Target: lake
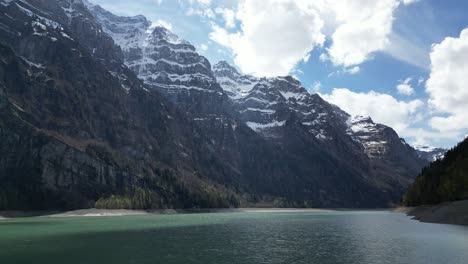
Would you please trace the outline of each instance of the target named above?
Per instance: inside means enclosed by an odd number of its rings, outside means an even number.
[[[347,212],[276,212],[151,215],[107,217],[77,217],[61,218],[47,217],[0,220],[0,264],[23,263],[78,263],[82,264],[99,263],[202,263],[206,264],[237,263],[267,264],[274,263],[341,263],[352,264],[379,263],[464,264],[468,263],[468,227],[451,225],[420,223],[402,214],[379,211],[351,211]]]

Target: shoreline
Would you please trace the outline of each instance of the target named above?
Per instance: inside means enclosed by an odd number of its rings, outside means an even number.
[[[468,226],[468,200],[464,200],[460,201],[448,202],[434,205],[428,205],[413,207],[403,207],[397,208],[392,212],[400,213],[404,213],[409,216],[413,219],[422,222],[429,223],[442,224],[446,224],[463,225]]]
[[[324,213],[341,211],[360,210],[367,210],[365,209],[330,209],[308,208],[231,208],[209,209],[165,209],[143,210],[113,209],[101,209],[92,208],[88,209],[82,209],[70,211],[39,211],[35,212],[15,211],[0,211],[0,221],[10,219],[25,217],[96,217],[119,216],[144,215],[184,214],[199,213],[234,213],[238,212],[251,213],[272,213],[277,212],[277,213],[300,212],[322,212]]]

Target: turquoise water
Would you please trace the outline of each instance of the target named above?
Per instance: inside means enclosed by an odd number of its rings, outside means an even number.
[[[464,264],[468,263],[468,227],[447,225],[421,223],[411,220],[406,215],[383,212],[344,212],[322,213],[298,213],[233,213],[154,215],[113,217],[39,218],[26,218],[0,221],[0,263],[81,263],[211,263],[215,264],[230,263],[288,263],[341,263],[352,264],[379,263]]]

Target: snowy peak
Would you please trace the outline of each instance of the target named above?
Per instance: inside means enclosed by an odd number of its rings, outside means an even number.
[[[165,44],[180,45],[180,44],[189,45],[193,51],[195,49],[190,44],[190,43],[182,39],[158,23],[153,23],[141,15],[133,16],[131,17],[117,16],[97,5],[88,4],[88,7],[103,27],[104,31],[111,36],[114,40],[124,51],[128,51],[132,49],[138,49],[151,44]]]
[[[327,128],[331,124],[342,123],[348,118],[347,114],[336,107],[326,102],[317,94],[310,94],[301,84],[298,80],[291,76],[276,77],[268,78],[257,78],[252,76],[240,74],[236,69],[223,60],[213,66],[213,72],[222,88],[227,92],[237,105],[242,119],[255,131],[267,137],[277,137],[280,133],[279,129],[285,125],[287,120],[294,120],[299,123],[310,133],[319,140],[331,140],[333,137]]]
[[[237,76],[239,76],[240,75],[237,70],[236,68],[231,65],[226,61],[219,61],[219,62],[213,65],[213,71],[220,72],[226,72],[233,73]]]
[[[228,93],[237,105],[242,119],[255,131],[267,137],[277,137],[282,134],[280,129],[286,125],[288,120],[294,120],[301,125],[310,135],[323,142],[330,142],[335,139],[348,141],[351,145],[355,145],[370,158],[381,158],[396,149],[406,149],[408,144],[403,144],[396,133],[388,127],[374,122],[370,116],[351,116],[338,107],[328,103],[318,95],[309,93],[302,85],[300,81],[291,76],[264,78],[259,79],[251,76],[240,74],[235,68],[225,61],[221,61],[213,66],[213,72],[222,88]]]
[[[435,161],[441,159],[445,156],[445,154],[447,151],[447,149],[428,146],[415,145],[414,148],[417,152],[419,157],[429,161]]]
[[[349,118],[348,123],[351,125],[368,124],[372,124],[374,123],[371,117],[370,116],[366,116],[356,115],[358,116],[353,116]]]
[[[167,44],[180,45],[188,45],[192,48],[193,52],[195,50],[191,44],[187,41],[180,38],[175,34],[170,31],[164,27],[156,23],[153,23],[146,31],[147,35],[148,33],[149,35],[148,39],[150,43],[158,44],[161,42],[166,42]]]
[[[113,38],[114,42],[125,52],[129,52],[133,49],[138,49],[142,45],[144,40],[147,36],[147,29],[151,26],[151,22],[147,20],[144,16],[123,17],[115,15],[102,8],[98,5],[90,5],[87,6],[102,26],[104,31]]]
[[[243,77],[237,70],[235,67],[231,66],[228,62],[224,61],[220,61],[214,65],[213,64],[212,69],[214,73],[217,78],[221,78],[223,77],[228,78],[234,81],[238,81],[239,79]]]
[[[236,100],[245,97],[252,90],[255,85],[259,83],[260,79],[253,76],[247,75],[241,75],[235,68],[225,61],[221,61],[213,65],[213,72],[215,77],[217,81],[223,89],[232,99]]]
[[[222,90],[216,85],[216,81],[211,70],[211,66],[208,60],[197,53],[195,47],[188,42],[180,38],[169,30],[159,24],[148,21],[144,16],[124,17],[115,15],[105,10],[98,6],[91,6],[90,10],[101,24],[105,32],[111,36],[117,45],[121,47],[124,55],[125,64],[142,80],[150,87],[169,94],[186,93],[190,91],[209,92],[209,93],[218,92]]]
[[[348,126],[347,133],[349,135],[356,141],[362,144],[364,148],[366,154],[371,158],[375,157],[379,157],[385,154],[388,148],[388,140],[384,136],[384,131],[387,127],[383,125],[374,123],[370,117],[366,116],[352,116],[346,122]]]

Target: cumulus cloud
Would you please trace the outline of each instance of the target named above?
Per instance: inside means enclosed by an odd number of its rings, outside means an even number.
[[[360,68],[359,66],[355,66],[353,67],[344,69],[344,72],[352,75],[355,74],[359,73],[360,72]]]
[[[394,10],[401,4],[411,4],[415,0],[357,0],[353,1],[341,0],[332,1],[326,0],[267,0],[263,1],[249,0],[241,0],[234,9],[217,7],[214,12],[222,16],[225,25],[221,26],[215,19],[211,21],[212,31],[209,38],[231,49],[235,57],[234,62],[242,71],[259,76],[284,75],[289,73],[302,58],[305,62],[315,47],[323,45],[326,37],[331,40],[331,44],[320,57],[321,61],[329,60],[336,66],[343,66],[343,72],[354,74],[358,72],[358,65],[371,58],[374,52],[385,50],[390,44],[389,38],[392,28]],[[236,21],[239,21],[240,28],[236,28]]]
[[[429,107],[438,114],[431,119],[430,123],[433,128],[443,132],[456,131],[461,134],[464,129],[468,129],[468,73],[468,28],[462,30],[459,37],[447,37],[441,43],[433,45],[430,56],[431,60],[431,71],[429,79],[426,82],[426,91],[429,96]]]
[[[409,95],[407,96],[414,94],[414,89],[411,85],[410,83],[412,80],[412,78],[408,77],[410,78],[407,78],[397,85],[396,88],[399,94],[404,95]]]
[[[272,76],[288,74],[299,61],[306,59],[314,47],[323,45],[325,38],[321,31],[324,23],[314,8],[302,5],[295,1],[285,0],[271,0],[267,3],[260,1],[247,0],[240,2],[237,10],[236,17],[240,22],[240,31],[232,33],[217,25],[213,25],[213,31],[210,35],[211,39],[233,50],[235,64],[240,67],[243,72],[260,76]]]
[[[362,0],[358,1],[335,1],[333,9],[336,11],[336,19],[339,25],[332,36],[333,44],[328,50],[330,58],[335,65],[342,65],[347,67],[360,64],[369,58],[372,53],[386,48],[389,43],[388,36],[391,32],[393,20],[393,12],[400,2],[393,0],[383,0],[375,1]]]
[[[219,8],[219,7],[215,9],[215,13],[220,14],[221,14],[223,18],[225,21],[225,27],[228,28],[234,28],[235,26],[235,14],[234,10],[226,8]]]
[[[370,116],[376,122],[387,125],[395,129],[401,136],[408,136],[407,131],[411,124],[415,122],[418,112],[425,105],[421,100],[399,101],[390,95],[372,91],[365,93],[357,93],[345,88],[334,88],[331,94],[321,94],[322,97],[329,102],[338,106],[351,115],[357,115]]]

